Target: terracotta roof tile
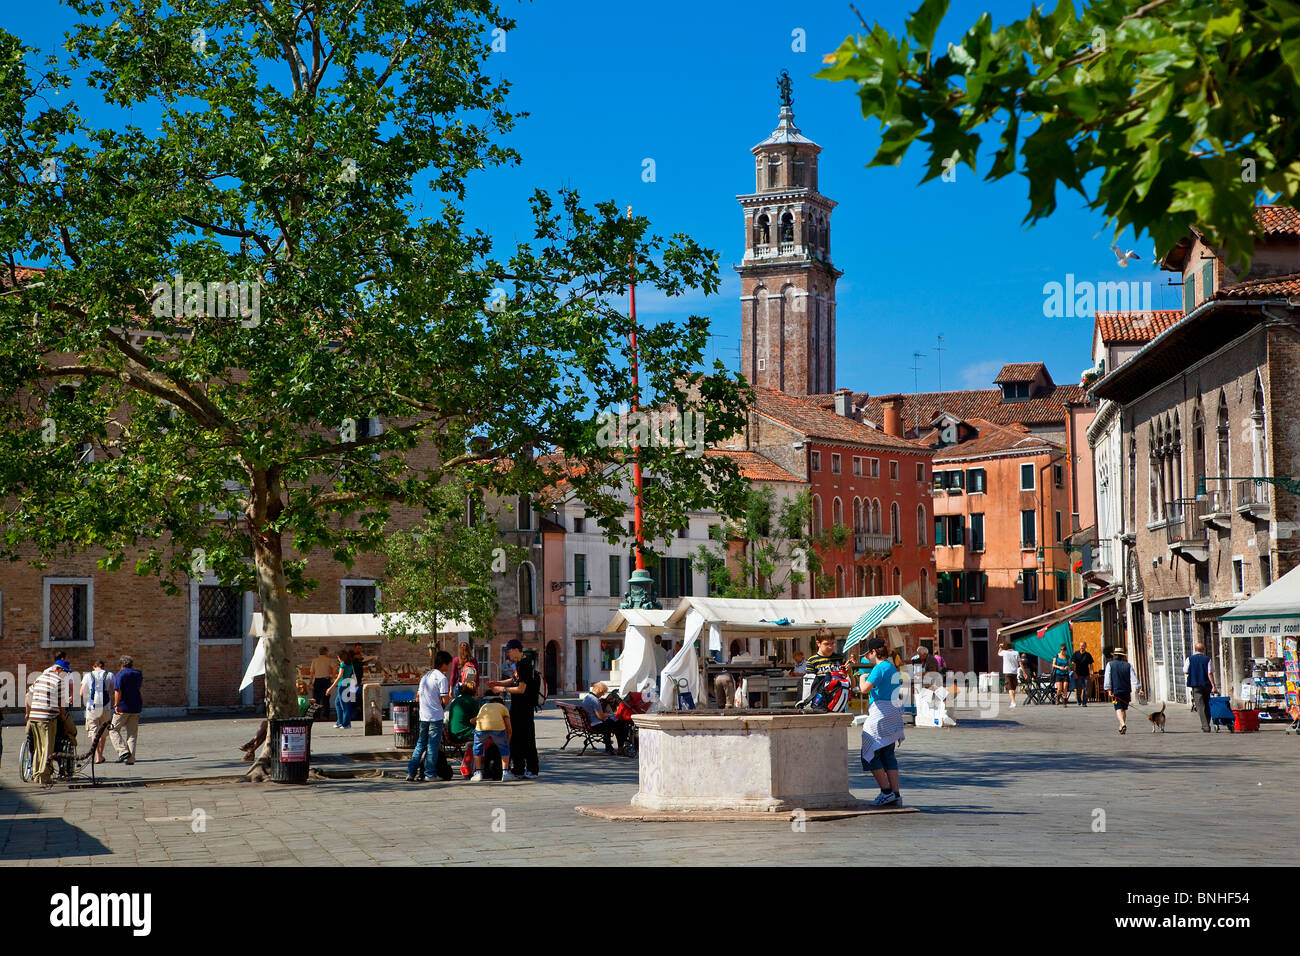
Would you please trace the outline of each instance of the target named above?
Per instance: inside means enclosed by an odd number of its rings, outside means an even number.
[[[1168,310],[1135,311],[1123,312],[1097,312],[1095,318],[1095,332],[1104,344],[1138,344],[1149,342],[1180,319],[1184,314],[1180,309]]]
[[[936,451],[935,461],[959,459],[1008,451],[1023,451],[1030,454],[1034,449],[1058,451],[1061,446],[1042,437],[1028,433],[1022,425],[1005,426],[977,417],[963,419],[968,424],[974,427],[978,433],[974,438]],[[933,442],[937,439],[937,430],[931,430],[920,441]]]
[[[1064,425],[1067,418],[1065,403],[1087,403],[1086,389],[1079,385],[1055,385],[1051,390],[1033,399],[1003,403],[1000,389],[983,389],[903,394],[902,412],[905,425],[908,429],[925,430],[941,410],[949,411],[964,420],[976,417],[999,424]],[[883,413],[878,397],[856,392],[853,397],[854,406],[859,409],[863,417],[874,422],[883,421]]]
[[[1045,363],[1040,362],[1014,363],[1004,365],[998,375],[994,380],[994,384],[1000,384],[1036,381],[1040,373],[1046,373]],[[1049,374],[1046,381],[1051,382]]]
[[[760,414],[787,425],[808,437],[831,441],[894,449],[915,453],[920,452],[928,453],[929,449],[908,440],[892,436],[854,419],[844,417],[825,407],[820,399],[813,397],[799,397],[764,388],[755,388],[755,408]]]
[[[17,283],[20,284],[32,278],[41,276],[46,271],[42,268],[16,266],[13,271],[13,275],[16,276]],[[13,283],[11,273],[7,267],[0,267],[0,287],[10,287]]]
[[[734,461],[746,479],[752,481],[774,481],[807,484],[806,480],[776,464],[756,452],[727,449],[707,449],[706,456],[727,457]]]
[[[1279,236],[1300,235],[1300,210],[1280,205],[1258,205],[1255,211],[1255,219],[1263,236]]]
[[[1229,285],[1215,292],[1213,298],[1218,299],[1283,298],[1300,297],[1300,273],[1258,278]]]

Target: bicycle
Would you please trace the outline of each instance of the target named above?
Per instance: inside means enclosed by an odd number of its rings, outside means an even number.
[[[99,786],[94,757],[101,740],[110,727],[106,723],[97,730],[86,753],[80,755],[76,751],[76,737],[67,735],[60,722],[57,726],[54,751],[51,757],[55,779],[70,783],[78,779],[89,779],[91,786]],[[29,728],[24,738],[19,755],[19,767],[21,780],[30,783],[35,779],[34,761],[35,747],[34,734]]]

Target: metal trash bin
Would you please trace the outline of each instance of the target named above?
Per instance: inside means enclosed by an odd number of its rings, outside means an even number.
[[[306,784],[308,780],[311,754],[310,733],[313,721],[309,718],[274,718],[269,721],[268,736],[270,763],[270,779],[276,783]]]
[[[394,746],[399,749],[415,749],[419,732],[418,715],[413,692],[398,692],[391,695],[391,710],[394,729]]]

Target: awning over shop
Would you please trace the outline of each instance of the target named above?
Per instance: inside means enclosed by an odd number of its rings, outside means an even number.
[[[684,626],[688,614],[693,609],[700,612],[705,622],[723,635],[772,638],[799,638],[813,634],[823,627],[829,628],[837,637],[846,637],[851,629],[866,615],[885,605],[891,609],[875,626],[896,627],[934,623],[931,619],[912,606],[898,594],[872,597],[809,599],[765,599],[683,598],[668,619],[668,626]]]
[[[998,629],[998,638],[1011,641],[1016,647],[1029,653],[1038,654],[1021,646],[1022,638],[1037,637],[1059,624],[1071,621],[1099,620],[1100,605],[1114,598],[1117,587],[1110,587],[1073,604]],[[1060,643],[1071,643],[1058,639],[1047,656],[1053,656],[1058,650]]]
[[[882,626],[887,617],[899,607],[899,600],[889,599],[863,614],[850,630],[844,648],[845,653],[861,641],[867,639],[878,627]]]
[[[1300,566],[1280,578],[1258,594],[1235,607],[1220,617],[1220,633],[1232,637],[1300,637]]]

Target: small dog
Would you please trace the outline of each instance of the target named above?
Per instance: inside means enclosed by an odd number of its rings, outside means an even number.
[[[1151,724],[1152,728],[1152,734],[1158,730],[1163,733],[1165,729],[1166,718],[1165,713],[1166,704],[1162,702],[1162,707],[1160,711],[1149,714],[1147,718]]]

